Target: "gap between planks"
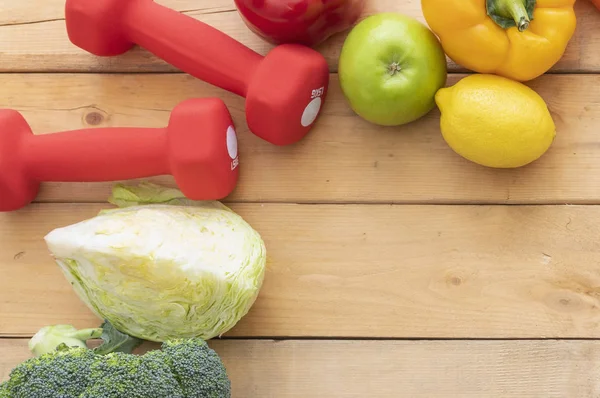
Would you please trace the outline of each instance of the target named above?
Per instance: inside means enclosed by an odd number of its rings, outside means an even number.
[[[441,337],[437,338],[425,337],[378,337],[374,336],[370,337],[350,336],[225,336],[220,338],[215,338],[208,340],[213,342],[244,341],[273,342],[273,343],[282,342],[304,341],[311,342],[416,342],[556,342],[565,341],[600,342],[600,338],[572,337],[566,337],[562,338],[558,337],[538,337],[534,338],[526,337],[500,337],[496,338],[478,337],[469,338],[467,337],[451,338]],[[33,334],[4,334],[0,333],[0,340],[22,340],[27,341],[33,337]],[[155,343],[146,341],[144,344],[153,344]]]

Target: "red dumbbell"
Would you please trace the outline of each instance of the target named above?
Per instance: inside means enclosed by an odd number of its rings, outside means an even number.
[[[33,136],[31,128],[20,113],[11,109],[0,110],[0,211],[13,211],[25,206],[36,198],[40,182],[88,182],[113,181],[172,174],[182,193],[192,200],[219,200],[230,194],[238,182],[238,169],[237,140],[232,119],[225,105],[219,98],[190,99],[179,104],[171,113],[168,128],[96,128]]]
[[[114,56],[127,52],[135,43],[189,75],[246,98],[246,115],[248,126],[252,132],[263,139],[276,145],[285,145],[297,142],[308,133],[319,114],[328,89],[329,75],[327,62],[319,52],[304,46],[293,44],[284,44],[276,47],[263,57],[222,32],[202,22],[149,0],[66,0],[66,25],[69,38],[73,44],[97,56]]]

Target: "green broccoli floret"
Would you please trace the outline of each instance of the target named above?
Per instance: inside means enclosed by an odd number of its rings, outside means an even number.
[[[198,339],[186,339],[166,342],[162,344],[162,351],[168,358],[171,368],[183,390],[185,397],[227,398],[231,396],[231,384],[224,365],[216,352],[210,348],[204,340]]]
[[[10,374],[6,389],[10,397],[21,398],[65,398],[78,397],[91,383],[89,375],[92,364],[98,359],[92,350],[85,348],[70,348],[70,349],[51,352],[40,356],[28,359],[13,369]]]
[[[0,398],[11,398],[8,391],[8,382],[2,382],[4,383],[0,383]]]
[[[101,336],[105,343],[94,349],[83,348],[78,344],[69,344],[76,335],[71,328],[61,326],[60,330],[68,331],[65,342],[61,342],[56,329],[44,328],[42,333],[35,336],[35,344],[31,345],[32,352],[40,355],[26,360],[12,370],[9,380],[0,386],[0,398],[207,398],[231,398],[231,385],[223,363],[217,353],[202,339],[186,339],[164,342],[160,350],[154,350],[141,355],[128,352],[137,346],[137,342],[128,341],[127,337],[105,322]],[[44,353],[50,346],[57,347],[55,351]],[[97,336],[99,331],[90,334],[86,331],[82,335]],[[44,335],[52,340],[49,346],[44,340]]]
[[[133,398],[185,398],[180,387],[163,355],[158,351],[152,351],[142,356],[133,355],[118,352],[106,355],[92,365],[90,377],[94,381],[80,398],[118,398],[122,397]]]

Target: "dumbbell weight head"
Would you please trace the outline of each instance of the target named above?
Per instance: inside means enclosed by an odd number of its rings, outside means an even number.
[[[67,21],[67,27],[70,38],[73,43],[93,54],[100,56],[114,56],[122,54],[133,48],[134,44],[129,41],[121,28],[120,20],[124,10],[123,3],[132,1],[130,0],[73,1],[67,0],[65,7],[65,17]]]
[[[237,136],[230,114],[222,101],[216,98],[197,98],[184,101],[174,108],[171,114],[167,131],[167,151],[169,158],[169,169],[181,191],[189,198],[201,199],[206,197],[215,199],[225,197],[235,188],[238,178],[238,168],[239,162]]]
[[[37,196],[40,184],[28,178],[24,163],[22,161],[21,152],[24,144],[26,145],[27,138],[33,136],[32,130],[26,121],[20,113],[14,110],[8,109],[0,109],[0,208],[4,211],[11,211],[16,210],[29,203]]]
[[[272,49],[259,65],[249,86],[246,98],[246,118],[250,130],[263,139],[275,145],[285,145],[296,142],[303,138],[311,128],[320,111],[328,91],[329,75],[328,67],[320,54],[305,46],[293,44],[282,44]]]

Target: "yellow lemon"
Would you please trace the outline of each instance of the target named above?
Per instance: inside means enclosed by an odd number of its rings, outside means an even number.
[[[535,91],[523,84],[497,75],[475,74],[462,79],[453,86],[440,89],[436,94],[436,102],[441,113],[440,125],[443,137],[449,146],[458,154],[471,161],[484,166],[496,168],[514,168],[526,165],[538,159],[549,149],[556,135],[556,127],[546,104]]]

